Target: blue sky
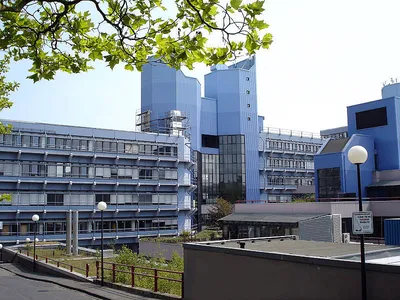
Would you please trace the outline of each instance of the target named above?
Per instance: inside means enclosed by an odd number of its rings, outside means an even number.
[[[266,0],[264,17],[270,25],[270,31],[274,36],[274,42],[269,50],[260,51],[257,56],[257,74],[259,114],[264,115],[268,126],[317,132],[321,129],[346,125],[346,106],[367,101],[379,99],[382,83],[393,77],[400,77],[400,40],[398,36],[398,13],[400,9],[400,1],[396,0]],[[13,109],[0,112],[0,118],[130,130],[135,130],[135,111],[140,108],[140,73],[125,71],[121,65],[112,71],[102,63],[95,63],[96,71],[75,75],[59,73],[54,81],[45,81],[34,84],[26,78],[30,65],[29,61],[13,65],[9,78],[22,82],[19,91],[12,96],[14,103]],[[184,70],[187,75],[197,77],[202,84],[204,75],[209,68],[199,64],[194,71]]]

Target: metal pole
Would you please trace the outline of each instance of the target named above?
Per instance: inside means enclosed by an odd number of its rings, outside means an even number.
[[[74,215],[73,222],[73,255],[76,256],[77,256],[79,252],[78,247],[79,228],[79,211],[74,211],[73,214]]]
[[[37,222],[35,222],[34,225],[34,248],[33,263],[33,272],[37,271],[36,270],[36,236],[37,226]]]
[[[105,285],[104,284],[104,273],[103,256],[103,210],[101,210],[101,286]]]
[[[361,276],[362,296],[362,300],[366,300],[367,299],[366,286],[366,279],[365,258],[365,249],[364,236],[362,233],[360,236],[361,260]],[[358,189],[359,210],[361,212],[363,211],[362,202],[362,197],[360,169],[360,164],[357,164],[357,169]]]
[[[72,212],[70,211],[69,210],[66,214],[66,247],[67,255],[71,255],[71,244],[72,226]]]

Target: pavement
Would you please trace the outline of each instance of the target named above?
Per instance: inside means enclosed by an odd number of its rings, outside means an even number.
[[[150,300],[154,298],[145,297],[106,287],[102,287],[98,285],[88,282],[81,282],[70,279],[37,273],[33,273],[32,270],[17,265],[5,263],[7,264],[0,264],[0,300],[30,299],[34,300],[38,299],[43,300],[51,299],[58,300],[98,299],[111,300],[123,300],[127,299],[134,300]]]

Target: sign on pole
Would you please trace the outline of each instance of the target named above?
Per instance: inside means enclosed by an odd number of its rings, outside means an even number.
[[[352,228],[353,234],[359,234],[357,235],[364,234],[372,234],[373,232],[373,219],[372,212],[368,211],[364,211],[366,212],[353,212],[352,215]]]
[[[3,221],[0,221],[0,230],[4,229],[3,228]]]

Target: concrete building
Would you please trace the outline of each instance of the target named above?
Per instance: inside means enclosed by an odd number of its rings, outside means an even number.
[[[198,79],[185,76],[182,71],[177,71],[164,64],[153,62],[144,66],[142,74],[142,93],[140,117],[138,124],[142,131],[151,131],[170,127],[165,121],[165,113],[174,110],[182,111],[190,123],[190,130],[191,148],[196,154],[197,166],[192,175],[197,178],[197,193],[194,194],[198,210],[197,223],[208,224],[208,209],[220,196],[232,202],[248,200],[263,200],[271,202],[290,202],[296,194],[314,193],[314,175],[313,156],[324,142],[319,134],[315,134],[267,128],[263,126],[264,118],[258,115],[257,103],[256,58],[252,57],[230,65],[219,65],[211,67],[210,73],[205,75],[204,88],[204,97],[201,96],[201,87]]]
[[[359,256],[360,248],[359,244],[316,242],[299,240],[294,236],[273,237],[184,244],[184,280],[191,283],[185,285],[184,295],[186,300],[219,299],[239,300],[244,299],[265,300],[286,299],[290,300],[305,299],[310,300],[361,299],[360,260]],[[367,293],[368,299],[397,299],[400,292],[400,266],[393,261],[399,260],[400,248],[392,248],[381,245],[366,245],[366,263]]]
[[[109,205],[104,214],[105,243],[125,244],[135,248],[141,236],[176,235],[185,230],[191,230],[192,207],[191,196],[193,189],[190,169],[194,166],[186,137],[179,135],[133,132],[71,126],[1,120],[5,124],[13,125],[12,134],[0,135],[0,192],[12,194],[12,202],[4,201],[0,203],[0,244],[12,244],[24,242],[27,237],[33,238],[34,225],[31,219],[33,214],[39,214],[38,239],[50,241],[65,241],[67,224],[73,214],[79,227],[79,246],[95,246],[100,244],[100,214],[97,210],[97,202],[104,201]]]
[[[361,174],[362,194],[363,198],[386,199],[400,196],[400,107],[400,83],[395,83],[382,88],[382,99],[350,106],[347,109],[348,127],[348,137],[337,139],[328,139],[315,157],[315,172],[316,194],[319,201],[328,201],[333,198],[351,198],[356,196],[357,182],[356,167],[349,162],[347,156],[349,149],[355,145],[362,145],[368,152],[368,160],[361,167]]]

